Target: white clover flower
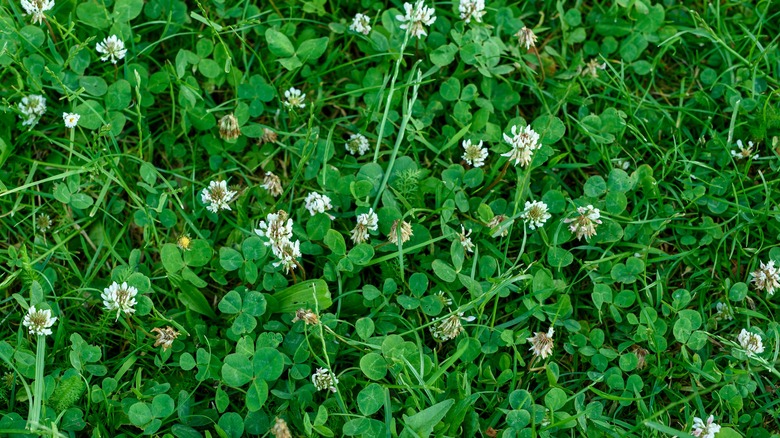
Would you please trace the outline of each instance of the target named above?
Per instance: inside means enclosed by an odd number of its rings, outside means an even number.
[[[232,112],[231,114],[224,115],[219,122],[219,133],[221,138],[226,141],[231,141],[235,140],[239,137],[241,133],[238,121]]]
[[[606,70],[606,63],[599,63],[597,59],[593,58],[587,63],[585,67],[581,72],[581,76],[590,76],[593,78],[598,78],[598,70]]]
[[[355,228],[351,231],[351,238],[354,244],[359,244],[369,240],[369,235],[368,231],[376,231],[378,228],[378,217],[371,207],[368,213],[364,213],[357,216]]]
[[[531,161],[534,151],[540,148],[539,140],[540,136],[528,125],[518,131],[518,127],[514,124],[511,129],[512,137],[504,133],[503,136],[504,140],[513,148],[508,152],[501,155],[515,161],[514,165],[527,166]]]
[[[396,19],[404,23],[399,26],[402,29],[409,29],[411,37],[415,37],[420,38],[427,35],[426,26],[432,25],[436,20],[435,9],[425,6],[423,0],[417,0],[414,6],[407,2],[403,4],[405,15],[397,15]]]
[[[393,244],[398,244],[399,224],[400,221],[400,231],[401,243],[405,243],[413,236],[413,232],[410,223],[396,219],[393,224],[388,235],[388,241]]]
[[[733,320],[733,314],[731,308],[727,304],[720,302],[716,302],[716,308],[717,312],[715,316],[716,319],[727,320]]]
[[[479,23],[482,23],[482,16],[486,14],[485,7],[485,0],[460,0],[459,7],[460,18],[464,20],[466,23],[470,23],[471,19]]]
[[[76,113],[63,113],[63,117],[64,123],[66,128],[75,128],[77,125],[80,118],[80,115]]]
[[[121,284],[114,282],[107,288],[105,288],[101,296],[105,310],[110,311],[116,310],[117,314],[116,319],[118,319],[122,311],[126,314],[134,313],[135,311],[134,306],[137,304],[135,298],[138,292],[136,288],[124,282]]]
[[[714,422],[714,416],[710,415],[707,419],[706,424],[702,419],[698,417],[694,417],[694,421],[693,428],[691,435],[701,438],[715,438],[716,433],[720,432],[721,426],[715,423]]]
[[[452,299],[446,296],[444,292],[440,291],[434,296],[441,301],[444,306],[451,306],[452,304]]]
[[[300,265],[296,260],[302,256],[300,249],[300,240],[292,241],[293,234],[292,232],[293,222],[284,210],[280,210],[276,213],[269,213],[264,221],[260,221],[258,228],[254,230],[257,235],[268,239],[264,244],[271,247],[273,253],[278,260],[272,264],[275,267],[283,266],[286,273]]]
[[[276,438],[292,438],[292,435],[286,422],[284,419],[277,417],[271,430],[271,434]]]
[[[217,181],[211,181],[208,188],[204,188],[201,193],[201,199],[204,204],[208,204],[206,208],[213,213],[217,213],[221,210],[232,210],[228,204],[228,203],[232,201],[237,194],[237,192],[228,189],[226,181],[222,180]]]
[[[292,87],[284,92],[285,100],[282,104],[288,109],[301,108],[305,108],[306,105],[305,100],[306,94],[304,94],[298,89]]]
[[[317,390],[329,390],[334,393],[338,391],[336,387],[339,381],[337,377],[331,373],[328,369],[322,368],[318,368],[316,372],[312,376],[312,381],[314,385]]]
[[[470,237],[472,231],[470,228],[467,232],[464,227],[461,223],[461,233],[459,233],[459,239],[462,246],[466,252],[473,252],[475,246],[472,241]]]
[[[545,359],[552,354],[554,345],[553,340],[554,328],[551,326],[547,332],[534,332],[534,336],[526,339],[531,343],[531,348],[528,350],[532,351],[535,356],[539,356],[543,359]]]
[[[164,328],[154,328],[150,331],[156,334],[156,339],[154,345],[154,347],[162,346],[163,352],[172,347],[173,341],[181,334],[169,325]]]
[[[280,178],[274,174],[270,172],[265,172],[263,183],[261,187],[265,189],[271,196],[276,197],[280,196],[284,192],[281,183]]]
[[[124,58],[127,52],[123,41],[115,35],[108,36],[101,42],[97,43],[96,47],[96,51],[102,54],[101,59],[102,61],[106,61],[110,60],[113,64],[117,64],[118,61]]]
[[[750,158],[754,159],[754,160],[759,158],[759,154],[754,154],[754,144],[752,141],[748,141],[747,148],[743,143],[740,138],[736,143],[738,150],[731,150],[731,154],[734,158],[738,160]]]
[[[780,273],[776,267],[774,261],[770,260],[765,264],[760,261],[760,268],[750,273],[751,277],[756,289],[761,290],[765,290],[769,296],[773,295],[776,289],[780,288]]]
[[[526,50],[530,50],[532,47],[536,47],[536,42],[538,38],[536,34],[530,29],[524,26],[523,28],[518,31],[515,35],[518,39],[521,46],[525,46]]]
[[[366,137],[359,133],[357,133],[350,136],[350,137],[345,145],[346,150],[352,155],[356,155],[362,156],[369,150],[370,146],[368,141]]]
[[[34,306],[30,306],[27,313],[24,318],[22,324],[29,329],[28,330],[31,335],[44,336],[51,335],[52,333],[51,328],[57,320],[57,318],[52,316],[50,309],[38,309]]]
[[[372,28],[370,22],[370,17],[366,15],[361,13],[357,13],[353,19],[352,23],[349,28],[350,30],[364,35],[368,35]]]
[[[759,354],[764,352],[764,347],[762,342],[762,338],[758,334],[752,333],[747,330],[743,328],[738,336],[738,341],[743,349],[747,351],[749,355],[755,354]]]
[[[507,216],[500,214],[496,215],[488,222],[487,227],[491,229],[491,230],[496,228],[507,219]],[[499,235],[498,237],[505,237],[508,233],[508,229],[504,229]]]
[[[485,164],[485,161],[488,156],[488,152],[487,148],[483,148],[483,141],[481,141],[477,144],[472,144],[471,140],[463,140],[462,145],[464,152],[461,158],[474,168],[481,167]]]
[[[44,12],[51,10],[55,4],[54,0],[21,0],[21,6],[25,11],[25,15],[31,15],[32,17],[31,24],[41,24],[45,19]]]
[[[543,201],[536,201],[530,202],[526,201],[524,210],[520,216],[525,222],[529,223],[529,227],[532,231],[537,228],[541,228],[547,220],[551,218],[551,215],[548,211],[548,207]]]
[[[36,222],[37,227],[39,231],[44,233],[52,227],[53,222],[48,214],[42,214],[37,217]]]
[[[464,317],[464,312],[460,312],[440,318],[434,320],[435,324],[430,327],[431,334],[437,341],[442,342],[455,338],[464,331],[461,320],[471,322],[475,320],[474,316]]]
[[[318,213],[324,213],[332,208],[331,199],[326,195],[322,195],[318,193],[314,192],[310,192],[306,197],[304,201],[305,203],[305,207],[309,212],[311,216],[313,216]]]
[[[22,125],[33,127],[37,124],[41,117],[46,111],[46,98],[41,95],[30,95],[22,98],[20,103],[18,104],[18,108],[21,113],[19,117],[23,119]]]
[[[570,231],[576,234],[578,241],[584,236],[587,240],[596,234],[596,226],[602,223],[600,219],[600,210],[590,205],[586,207],[578,207],[577,210],[579,216],[572,218],[568,218],[563,220],[564,223],[572,223],[569,227]]]

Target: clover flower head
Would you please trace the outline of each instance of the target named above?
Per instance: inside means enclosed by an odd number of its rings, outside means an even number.
[[[103,61],[110,61],[115,65],[120,60],[124,58],[127,52],[124,42],[115,35],[108,36],[101,42],[97,43],[96,47],[96,51],[102,55],[100,59]]]
[[[40,24],[45,20],[45,16],[44,12],[51,10],[55,4],[55,0],[21,0],[21,6],[25,11],[25,15],[31,15],[32,19],[31,24]]]
[[[235,116],[231,113],[224,116],[220,119],[219,124],[219,134],[222,139],[226,141],[233,141],[237,139],[241,134],[241,133],[238,121]]]
[[[31,335],[43,336],[47,336],[52,334],[51,328],[57,320],[57,318],[52,316],[50,309],[38,309],[34,306],[30,306],[27,313],[24,318],[22,324],[29,329],[28,330]]]
[[[752,280],[756,289],[766,291],[769,296],[773,295],[776,289],[780,288],[780,273],[775,266],[775,261],[771,260],[765,264],[760,261],[760,268],[750,273]]]
[[[76,113],[63,113],[63,118],[65,127],[67,128],[71,128],[71,129],[76,127],[80,118],[80,115]]]
[[[368,139],[360,133],[356,133],[351,135],[345,145],[346,150],[353,155],[357,155],[362,156],[368,151],[370,147]]]
[[[462,159],[475,168],[484,166],[486,158],[488,157],[488,149],[483,147],[483,141],[481,141],[477,144],[473,144],[470,139],[462,141],[462,146],[464,150],[462,157]]]
[[[46,111],[46,98],[42,95],[29,95],[22,98],[18,106],[19,111],[21,112],[20,116],[23,120],[22,125],[27,126],[31,128],[35,126]]]
[[[263,129],[263,133],[260,140],[261,143],[273,143],[277,141],[278,139],[278,134],[272,130],[264,127]]]
[[[398,27],[409,30],[411,37],[421,38],[427,35],[426,27],[432,25],[436,20],[435,9],[430,7],[425,6],[423,0],[417,0],[414,5],[407,2],[403,4],[405,15],[397,15],[396,19],[403,23]]]
[[[263,188],[274,198],[279,196],[283,193],[283,189],[281,183],[280,178],[276,175],[271,172],[265,172],[263,183],[261,186]]]
[[[138,291],[135,287],[128,285],[125,281],[121,284],[114,282],[107,288],[106,287],[101,295],[105,311],[117,311],[117,321],[121,313],[130,314],[135,312],[136,298]]]
[[[271,430],[271,434],[276,438],[292,438],[292,435],[286,422],[284,419],[277,417]]]
[[[518,130],[517,126],[513,125],[511,129],[512,137],[504,133],[502,138],[513,148],[508,152],[500,156],[509,157],[509,161],[514,161],[514,166],[520,165],[524,167],[528,165],[531,161],[534,151],[541,147],[539,143],[540,136],[528,125]]]
[[[759,154],[755,153],[754,155],[754,143],[749,140],[746,147],[740,138],[736,143],[738,150],[731,149],[731,154],[735,159],[739,160],[751,158],[755,160],[759,158]]]
[[[696,437],[703,438],[715,438],[715,435],[721,430],[721,426],[715,423],[714,422],[714,416],[710,415],[705,422],[700,417],[694,417],[694,421],[693,428],[691,434]]]
[[[606,70],[606,63],[599,63],[598,59],[592,58],[586,65],[584,69],[582,69],[581,74],[583,76],[589,76],[593,78],[598,78],[598,70]]]
[[[716,310],[717,312],[715,316],[716,319],[725,320],[733,320],[733,313],[730,307],[726,303],[720,302],[716,302]]]
[[[413,236],[413,232],[410,223],[398,219],[394,221],[388,236],[388,241],[393,244],[398,244],[398,235],[400,231],[401,243],[406,243]]]
[[[293,222],[284,210],[280,210],[276,213],[269,213],[264,221],[260,221],[258,228],[254,230],[257,235],[261,237],[265,237],[267,240],[264,244],[271,247],[273,254],[279,260],[272,264],[276,267],[283,266],[287,273],[298,266],[297,259],[301,257],[300,246],[300,240],[292,241],[293,233]]]
[[[532,29],[528,29],[527,27],[522,27],[515,35],[518,39],[521,46],[525,46],[526,50],[530,50],[532,47],[536,47],[536,42],[538,38]]]
[[[292,87],[284,92],[285,99],[282,104],[289,110],[296,108],[305,108],[306,104],[305,101],[306,94],[302,93],[301,90]]]
[[[552,325],[545,334],[545,332],[534,332],[534,336],[526,339],[532,344],[529,350],[533,352],[534,356],[538,356],[545,359],[552,354],[554,345],[553,339],[554,329]]]
[[[336,387],[339,381],[337,377],[331,373],[328,369],[322,368],[318,368],[316,372],[312,376],[312,381],[314,385],[317,390],[329,390],[334,393],[338,391]]]
[[[371,207],[368,212],[358,215],[356,219],[356,226],[351,232],[351,238],[354,244],[359,244],[369,240],[369,231],[376,231],[378,228],[378,217]]]
[[[467,232],[465,228],[461,223],[461,231],[458,235],[460,242],[465,252],[473,252],[475,246],[470,237],[472,231],[470,228]]]
[[[306,197],[304,201],[305,203],[305,207],[309,212],[311,216],[313,216],[318,213],[324,213],[332,208],[331,199],[327,195],[323,195],[315,192],[310,192]]]
[[[465,317],[463,312],[458,312],[434,320],[435,324],[430,327],[431,334],[437,341],[442,342],[456,338],[460,334],[464,331],[462,321],[471,322],[477,319],[473,316]]]
[[[52,226],[53,222],[48,214],[40,214],[36,219],[36,225],[39,231],[43,233],[47,232]]]
[[[600,210],[590,205],[583,207],[578,207],[577,211],[579,215],[574,218],[568,218],[563,220],[564,223],[570,223],[569,228],[571,232],[576,234],[578,241],[583,237],[588,239],[597,234],[596,229],[597,225],[601,224],[600,215]]]
[[[208,187],[203,189],[201,193],[202,202],[207,205],[207,209],[213,213],[217,213],[221,210],[231,210],[229,203],[234,199],[237,194],[237,192],[228,189],[227,182],[223,180],[211,181]]]
[[[156,334],[156,339],[154,345],[154,347],[162,346],[164,352],[165,351],[172,347],[173,341],[181,334],[169,325],[164,328],[153,328],[151,331]]]
[[[177,239],[176,243],[177,247],[183,251],[187,251],[191,250],[192,240],[189,235],[190,234],[184,233],[177,238]]]
[[[536,201],[530,202],[526,201],[524,210],[520,216],[524,221],[528,223],[531,230],[542,227],[547,220],[551,218],[551,214],[549,213],[547,204],[541,201]]]
[[[314,312],[310,309],[301,308],[296,311],[295,316],[292,320],[293,323],[302,320],[304,321],[306,325],[315,325],[319,324],[319,316]]]
[[[351,31],[365,35],[369,34],[372,28],[370,22],[370,17],[366,15],[361,13],[357,13],[354,17],[352,22],[349,28]]]
[[[760,354],[764,352],[764,348],[761,336],[757,334],[750,332],[743,328],[738,336],[738,341],[740,345],[749,355]]]
[[[486,14],[485,7],[485,0],[460,0],[459,7],[460,18],[464,20],[467,24],[473,19],[475,22],[482,23],[482,16]]]

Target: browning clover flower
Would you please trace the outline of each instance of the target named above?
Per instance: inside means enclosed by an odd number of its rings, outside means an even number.
[[[337,390],[336,386],[339,382],[338,378],[334,375],[327,369],[323,368],[318,368],[316,372],[312,376],[312,381],[314,385],[317,390],[329,390],[334,393],[338,391]]]
[[[426,26],[432,25],[436,20],[435,9],[425,6],[423,0],[417,0],[414,6],[407,2],[403,4],[405,15],[397,15],[395,18],[403,23],[399,27],[402,29],[409,29],[411,37],[421,38],[427,35]]]
[[[512,147],[512,150],[500,156],[508,157],[510,161],[514,161],[515,167],[519,164],[524,167],[528,165],[531,161],[534,151],[540,148],[539,140],[540,136],[528,125],[522,128],[518,131],[518,127],[514,124],[511,129],[512,137],[504,133],[503,136],[504,140]]]
[[[577,210],[579,216],[572,218],[568,218],[563,220],[564,223],[572,223],[569,227],[570,231],[576,234],[578,241],[584,236],[587,240],[596,234],[596,226],[603,223],[600,219],[600,210],[590,205],[586,207],[578,207]]]
[[[295,316],[292,320],[292,323],[302,320],[308,325],[315,325],[319,324],[319,316],[310,309],[305,309],[301,308],[296,311]]]
[[[103,61],[110,61],[115,65],[120,60],[124,58],[127,52],[123,41],[115,35],[108,36],[101,42],[97,43],[95,50],[103,55],[100,59]]]
[[[756,289],[766,291],[769,296],[772,296],[777,288],[780,288],[780,273],[775,266],[775,261],[771,260],[765,264],[760,261],[760,268],[750,273],[751,277]]]
[[[477,144],[472,144],[471,140],[463,140],[462,145],[464,152],[461,158],[470,165],[476,168],[484,166],[486,158],[488,157],[488,152],[487,148],[483,148],[483,141],[481,141]]]
[[[526,50],[530,50],[532,47],[536,47],[536,42],[538,38],[536,34],[530,29],[523,27],[515,35],[518,39],[521,46],[525,46]]]
[[[748,141],[748,145],[746,147],[743,143],[740,138],[736,143],[738,150],[731,149],[731,154],[734,158],[738,160],[750,158],[754,159],[754,160],[759,158],[759,154],[754,154],[754,144],[752,141]]]
[[[265,189],[274,198],[279,196],[283,193],[283,189],[281,183],[280,178],[274,174],[270,172],[266,172],[261,187]]]
[[[352,24],[348,27],[351,31],[365,35],[369,34],[372,28],[370,22],[370,17],[366,15],[361,13],[357,13],[353,19]]]
[[[525,222],[529,223],[529,227],[532,231],[537,228],[541,228],[547,220],[551,218],[551,214],[548,211],[548,207],[544,202],[538,201],[530,202],[526,201],[524,210],[520,216]]]
[[[237,139],[241,134],[241,133],[238,121],[235,116],[231,113],[224,116],[220,119],[219,124],[219,134],[222,139],[226,141],[233,141]]]
[[[362,156],[369,150],[370,146],[368,141],[366,137],[359,133],[351,135],[345,145],[346,150],[353,155],[357,155]]]
[[[388,241],[393,244],[398,244],[399,233],[401,239],[401,243],[407,242],[413,236],[413,232],[411,228],[411,224],[407,222],[398,219],[394,221],[388,236]],[[399,226],[399,221],[400,223],[400,229]]]
[[[29,329],[28,330],[31,335],[44,336],[51,335],[52,333],[51,328],[57,320],[57,318],[52,316],[50,309],[38,309],[34,306],[30,306],[27,313],[24,318],[22,324]]]
[[[288,426],[285,420],[281,418],[277,417],[271,430],[271,434],[276,438],[292,438],[292,436]]]
[[[589,61],[581,72],[581,76],[589,76],[593,78],[598,78],[598,70],[606,70],[606,63],[599,63],[597,59],[594,58]]]
[[[371,207],[368,213],[364,213],[357,216],[355,228],[351,232],[351,239],[355,245],[365,242],[369,239],[369,235],[368,231],[376,231],[378,228],[378,217]]]
[[[551,326],[547,332],[534,332],[534,336],[526,339],[532,344],[529,350],[533,352],[534,356],[539,356],[543,359],[545,359],[552,354],[554,345],[553,340],[554,328]]]
[[[165,328],[154,328],[151,330],[153,333],[157,333],[155,342],[154,347],[162,346],[164,352],[171,347],[173,342],[180,334],[180,333],[170,326],[166,326]]]
[[[176,244],[178,248],[179,248],[183,251],[189,251],[191,248],[192,240],[189,235],[190,234],[184,233],[178,237]]]
[[[722,302],[716,302],[716,308],[717,312],[714,319],[723,320],[733,320],[733,313],[730,307],[726,304]]]
[[[117,314],[116,319],[117,321],[122,311],[126,314],[134,313],[135,311],[134,307],[136,303],[135,297],[139,291],[134,286],[129,286],[125,281],[121,285],[114,281],[107,289],[106,287],[101,295],[105,310],[110,311],[116,310]]]
[[[475,320],[474,316],[464,317],[464,312],[459,312],[440,318],[434,320],[435,324],[430,327],[431,335],[439,342],[443,342],[454,338],[464,331],[461,320],[471,322]]]
[[[263,133],[261,139],[260,138],[261,143],[272,143],[276,142],[278,138],[278,134],[272,130],[267,128],[263,128]]]
[[[487,225],[491,230],[491,231],[497,228],[506,220],[507,220],[507,216],[503,215],[504,214],[500,214],[494,216]],[[504,237],[508,235],[508,229],[503,229],[499,235],[499,237]]]
[[[232,210],[228,204],[228,203],[232,201],[237,194],[237,192],[228,189],[226,181],[221,180],[219,181],[211,181],[208,188],[202,189],[201,198],[203,203],[208,204],[206,208],[213,213],[217,213],[221,210]]]
[[[691,434],[696,437],[703,438],[715,438],[716,433],[720,432],[721,426],[715,423],[714,422],[714,416],[710,415],[707,419],[706,424],[702,419],[698,417],[694,417],[694,421],[693,428]]]
[[[750,355],[759,354],[764,352],[764,347],[762,342],[762,338],[758,334],[752,333],[747,330],[743,328],[738,336],[738,341],[743,349]]]

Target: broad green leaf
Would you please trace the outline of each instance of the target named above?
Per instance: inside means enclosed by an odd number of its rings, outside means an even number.
[[[293,56],[295,52],[294,46],[287,36],[272,28],[268,28],[265,33],[265,35],[269,49],[274,56],[285,58]]]

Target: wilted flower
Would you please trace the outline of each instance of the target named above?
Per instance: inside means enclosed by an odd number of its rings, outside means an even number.
[[[457,313],[434,320],[435,324],[430,327],[431,334],[437,341],[442,342],[453,339],[464,331],[461,320],[471,322],[475,320],[475,317],[464,317],[464,312],[457,312]]]
[[[372,28],[370,24],[370,18],[366,15],[361,13],[357,13],[353,19],[352,23],[349,27],[350,30],[364,35],[368,35]]]
[[[470,229],[466,231],[464,226],[461,223],[461,232],[458,236],[462,246],[466,252],[473,252],[475,246],[472,241],[470,237],[472,230]]]
[[[283,210],[280,210],[276,213],[269,213],[264,221],[260,221],[258,228],[254,230],[256,234],[262,237],[266,237],[269,240],[263,244],[267,246],[271,246],[273,254],[280,260],[272,264],[276,267],[284,266],[286,273],[298,266],[297,259],[301,257],[300,246],[300,240],[292,241],[292,235],[293,220],[288,218],[288,214]]]
[[[444,306],[451,306],[452,304],[452,299],[446,296],[444,292],[443,291],[439,291],[436,295],[435,297],[441,301]]]
[[[312,376],[312,381],[314,385],[317,390],[329,390],[334,393],[337,392],[336,386],[339,382],[335,375],[334,375],[328,370],[324,368],[318,368],[316,372]]]
[[[518,127],[514,124],[511,129],[512,137],[504,133],[503,136],[504,140],[513,148],[508,152],[501,155],[515,161],[515,165],[527,166],[531,161],[534,151],[540,148],[539,141],[539,135],[528,125],[518,131]]]
[[[30,95],[22,98],[20,103],[18,104],[18,108],[21,113],[20,116],[23,120],[22,125],[33,127],[37,124],[40,118],[46,112],[46,98],[41,95]]]
[[[398,235],[400,230],[401,243],[405,243],[412,237],[413,233],[410,223],[398,219],[394,221],[388,236],[388,241],[393,244],[398,244]],[[400,223],[400,229],[399,226],[399,221]]]
[[[749,355],[752,354],[759,354],[764,351],[764,347],[762,342],[762,338],[758,334],[752,333],[747,330],[743,328],[738,336],[738,341],[743,349],[747,351]]]
[[[602,70],[606,69],[606,63],[599,63],[597,59],[594,58],[589,61],[584,68],[581,73],[582,76],[590,76],[594,78],[598,78],[598,70]]]
[[[368,141],[366,137],[359,133],[351,135],[345,145],[346,150],[352,155],[356,155],[362,156],[368,151],[370,146]]]
[[[755,271],[751,272],[752,280],[757,290],[765,290],[769,296],[772,296],[777,288],[780,288],[780,274],[777,269],[773,260],[771,260],[766,263],[760,262],[760,268]]]
[[[324,213],[332,208],[331,199],[326,195],[322,195],[318,193],[314,192],[310,192],[306,197],[304,201],[305,203],[305,207],[309,212],[313,216],[318,213]]]
[[[378,228],[378,215],[370,208],[369,212],[358,215],[356,219],[356,225],[351,234],[351,238],[354,244],[359,244],[369,240],[369,235],[368,231],[376,231]]]
[[[502,214],[495,215],[495,216],[488,222],[487,226],[492,230],[500,226],[500,224],[504,222],[508,217]],[[508,229],[504,229],[499,235],[501,237],[505,237],[508,233]]]
[[[731,149],[731,155],[738,160],[750,158],[755,159],[759,159],[759,154],[754,154],[754,144],[752,141],[748,141],[748,145],[746,148],[741,139],[736,142],[739,151]]]
[[[51,228],[52,224],[52,220],[48,214],[40,214],[36,219],[36,226],[40,232],[44,233]]]
[[[637,345],[633,345],[635,346],[631,349],[636,356],[638,361],[637,364],[637,369],[642,369],[646,367],[646,357],[649,352],[645,349]]]
[[[301,308],[296,311],[295,316],[292,320],[293,323],[298,322],[296,321],[302,320],[308,325],[317,325],[319,322],[319,316],[310,309],[305,309]]]
[[[459,7],[460,18],[464,20],[466,23],[470,23],[471,19],[473,19],[477,22],[482,22],[482,16],[485,15],[485,0],[460,0]]]
[[[58,318],[52,316],[50,309],[38,309],[34,306],[30,306],[27,313],[24,318],[22,324],[27,327],[31,335],[46,336],[52,334],[51,328]]]
[[[263,134],[261,137],[261,142],[264,143],[272,143],[277,141],[278,137],[277,133],[272,130],[267,128],[263,128]]]
[[[273,426],[270,432],[276,438],[292,438],[292,436],[288,426],[285,420],[281,418],[277,417]]]
[[[75,128],[77,125],[80,118],[80,115],[76,113],[63,113],[64,124],[66,128]]]
[[[602,223],[600,219],[600,210],[590,205],[586,207],[578,207],[577,209],[579,216],[572,218],[568,218],[563,220],[564,223],[572,223],[569,227],[570,231],[576,234],[578,241],[583,237],[588,239],[597,234],[596,231],[596,226]]]
[[[96,52],[103,54],[100,59],[106,61],[110,60],[113,64],[117,64],[118,61],[124,58],[127,52],[125,48],[124,42],[115,35],[108,36],[101,42],[97,43],[96,48]]]
[[[548,211],[548,207],[544,202],[538,201],[530,202],[526,201],[524,210],[520,216],[525,222],[529,223],[529,227],[532,231],[537,228],[541,228],[547,220],[551,218],[551,215]]]
[[[483,148],[483,141],[481,141],[477,144],[472,144],[471,140],[463,140],[462,145],[464,152],[461,158],[470,165],[476,168],[483,166],[488,155],[488,151],[487,148]]]
[[[224,116],[220,119],[219,124],[219,133],[221,138],[226,141],[234,141],[239,137],[241,133],[238,121],[235,116],[231,113]]]
[[[261,187],[265,189],[273,197],[278,197],[283,193],[283,189],[281,183],[280,178],[274,174],[270,172],[266,172]]]
[[[726,304],[721,302],[716,302],[716,308],[717,312],[715,316],[716,319],[725,320],[733,320],[733,313],[730,307]]]
[[[526,339],[531,343],[531,348],[528,350],[532,351],[535,356],[541,356],[542,359],[545,359],[552,354],[554,344],[552,337],[554,333],[554,328],[551,326],[547,332],[534,332],[534,336]]]
[[[41,24],[45,19],[44,12],[51,10],[56,3],[52,0],[21,0],[21,6],[25,11],[25,15],[32,15],[32,24]]]
[[[407,2],[403,4],[405,15],[397,15],[396,19],[404,23],[399,26],[402,29],[409,29],[411,37],[415,37],[420,38],[427,35],[425,27],[433,24],[436,20],[435,13],[435,9],[425,6],[423,0],[417,0],[414,6]]]
[[[213,213],[217,213],[221,210],[232,210],[228,204],[228,203],[232,201],[237,194],[237,192],[228,189],[226,181],[222,180],[218,181],[211,181],[208,188],[203,188],[201,195],[202,201],[204,204],[208,204],[206,208]]]
[[[715,423],[714,422],[714,416],[710,415],[707,419],[706,424],[702,419],[698,417],[694,417],[694,421],[693,428],[691,435],[701,438],[715,438],[716,433],[720,432],[721,426]]]
[[[192,240],[189,235],[189,234],[184,233],[179,236],[176,243],[177,247],[181,249],[183,251],[189,251],[191,248]]]
[[[304,94],[298,89],[292,87],[284,92],[285,100],[283,104],[287,109],[302,108],[306,107],[305,100],[306,94]]]
[[[180,334],[180,333],[170,326],[166,326],[165,328],[154,328],[150,331],[157,333],[155,342],[154,347],[162,346],[164,352],[171,347],[173,342]]]
[[[110,311],[116,310],[117,314],[116,318],[117,321],[122,311],[126,314],[134,313],[135,311],[134,307],[136,303],[135,297],[139,291],[134,286],[129,286],[125,281],[121,285],[114,281],[107,289],[106,287],[101,295],[105,310]]]
[[[515,35],[518,39],[521,46],[525,46],[527,51],[531,49],[529,48],[535,47],[536,42],[538,38],[536,34],[532,30],[527,28],[528,27],[524,27],[518,31]]]

